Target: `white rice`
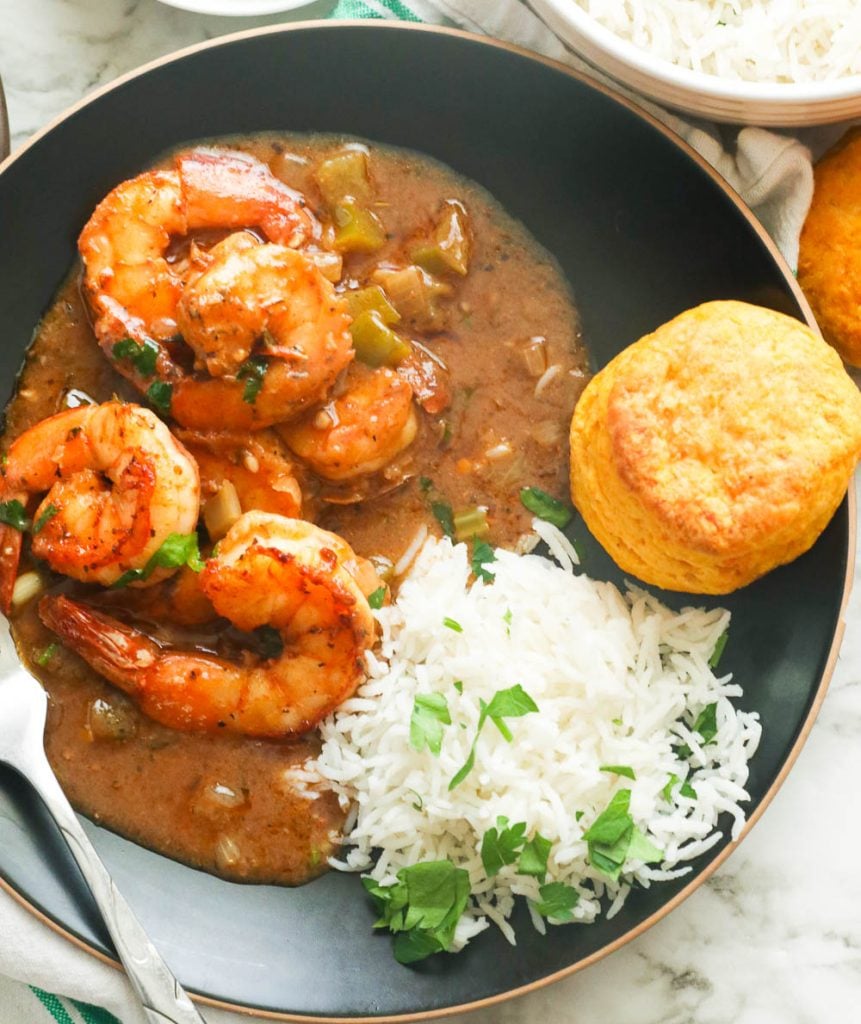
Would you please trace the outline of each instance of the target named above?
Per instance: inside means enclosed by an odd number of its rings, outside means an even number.
[[[780,83],[830,80],[861,73],[861,4],[856,0],[573,0],[600,24],[656,57],[686,68],[729,79]]]
[[[536,526],[565,569],[542,557],[497,550],[493,583],[471,583],[468,547],[430,539],[425,544],[393,605],[376,613],[382,628],[381,649],[368,656],[369,679],[322,727],[323,750],[308,774],[319,773],[353,812],[355,822],[333,867],[369,873],[382,884],[392,884],[399,869],[421,861],[446,859],[469,872],[473,899],[456,932],[456,947],[493,922],[514,942],[509,920],[517,896],[539,900],[539,881],[508,865],[488,880],[480,856],[482,836],[503,815],[552,841],[547,880],[568,883],[580,892],[574,921],[592,922],[604,906],[616,914],[633,885],[675,878],[692,869],[677,866],[719,842],[718,816],[728,811],[734,838],[742,827],[748,764],[761,736],[758,714],[736,711],[730,700],[741,692],[728,676],[716,677],[707,663],[730,618],[725,610],[686,609],[675,614],[642,590],[622,594],[612,585],[575,574],[576,553],[558,530],[538,521]],[[637,826],[665,855],[661,864],[629,863],[616,883],[589,864],[583,834],[621,788],[631,789],[630,812]],[[506,722],[514,736],[510,744],[489,721],[477,741],[475,767],[454,791],[447,787],[468,756],[479,720],[479,700],[520,683],[540,710]],[[416,694],[444,693],[451,716],[438,757],[410,746],[410,720]],[[714,741],[703,747],[690,730],[700,711],[716,701],[718,730]],[[661,795],[671,773],[694,785],[696,800],[681,795],[677,786],[669,803]],[[636,781],[599,770],[604,765],[630,765]],[[674,747],[685,740],[692,750],[689,759],[681,762]],[[457,621],[462,633],[443,626],[444,617]],[[533,922],[542,930],[545,921],[530,907]]]

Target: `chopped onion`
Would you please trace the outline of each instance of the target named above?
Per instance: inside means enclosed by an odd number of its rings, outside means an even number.
[[[39,595],[44,588],[44,583],[40,575],[36,572],[25,572],[17,578],[14,584],[11,603],[13,607],[20,607],[28,603],[34,598]]]
[[[534,395],[537,399],[549,385],[553,381],[562,373],[562,366],[559,364],[553,364],[546,370],[536,384],[534,391]]]
[[[80,389],[72,388],[65,393],[64,402],[67,408],[76,408],[85,405],[93,405],[97,403],[90,395]]]
[[[531,428],[530,433],[532,437],[537,443],[543,447],[552,447],[556,445],[560,442],[562,434],[559,424],[551,420],[540,421]]]
[[[489,461],[498,461],[510,457],[513,453],[512,445],[507,441],[503,441],[495,445],[485,451],[485,458]]]
[[[408,569],[417,555],[428,535],[428,529],[426,525],[422,525],[416,533],[407,548],[395,564],[394,569],[394,576],[399,577]]]
[[[529,338],[521,350],[522,357],[528,374],[535,378],[540,378],[545,372],[547,368],[547,350],[546,339],[540,335]]]
[[[203,518],[210,537],[213,541],[219,541],[242,515],[242,509],[236,488],[231,481],[225,480],[215,495],[207,501],[203,509]]]
[[[233,838],[226,834],[222,834],[217,841],[215,849],[215,858],[217,866],[222,870],[227,870],[235,867],[241,861],[241,851],[237,843]]]
[[[136,712],[130,707],[118,701],[112,702],[98,697],[89,706],[87,712],[87,727],[92,739],[96,741],[122,741],[133,737],[137,732],[138,722]]]

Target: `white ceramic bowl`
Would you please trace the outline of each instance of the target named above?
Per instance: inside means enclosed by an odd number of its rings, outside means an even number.
[[[617,81],[663,105],[713,120],[723,122],[792,127],[831,123],[861,116],[861,75],[818,83],[760,83],[730,80],[680,67],[654,57],[613,33],[598,23],[572,0],[531,0],[531,5],[553,31],[587,61]]]
[[[281,12],[298,8],[310,4],[314,0],[160,0],[163,4],[194,13],[241,17]]]

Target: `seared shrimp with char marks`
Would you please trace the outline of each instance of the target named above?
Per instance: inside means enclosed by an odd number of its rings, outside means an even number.
[[[198,429],[256,430],[292,418],[324,398],[341,371],[353,360],[353,350],[346,304],[311,259],[293,249],[274,244],[259,244],[246,233],[229,237],[211,251],[208,265],[188,282],[178,307],[178,319],[183,338],[195,354],[195,367],[206,375],[186,375],[174,383],[171,413],[183,425]]]
[[[243,665],[210,654],[165,649],[140,632],[88,606],[61,596],[48,595],[39,603],[42,621],[104,677],[131,695],[149,717],[178,730],[227,731],[262,737],[280,737],[307,731],[354,692],[364,675],[363,655],[374,641],[374,620],[360,581],[368,569],[344,540],[305,521],[256,512],[244,515],[229,531],[200,575],[201,588],[219,613],[245,632],[269,625],[280,633],[284,651],[273,657],[256,660],[250,654]]]
[[[194,460],[153,412],[131,404],[112,402],[67,410],[34,425],[13,442],[3,464],[2,498],[27,503],[32,495],[45,494],[34,514],[33,555],[46,561],[56,571],[81,581],[110,585],[128,570],[142,569],[171,533],[190,534],[195,528],[199,512],[199,476]],[[0,584],[0,602],[8,612],[21,546],[21,532],[3,525],[0,541],[4,554]],[[165,577],[169,570],[158,569],[148,578],[151,584]]]

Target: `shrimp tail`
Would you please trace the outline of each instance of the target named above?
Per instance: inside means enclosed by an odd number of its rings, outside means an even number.
[[[10,613],[15,582],[17,576],[22,546],[22,535],[20,531],[6,524],[0,524],[0,609],[7,617]]]
[[[100,674],[121,689],[132,695],[138,695],[139,683],[136,678],[155,662],[160,652],[158,645],[135,629],[97,610],[62,595],[46,595],[39,603],[39,615],[44,625],[58,636],[65,645],[79,655]]]

